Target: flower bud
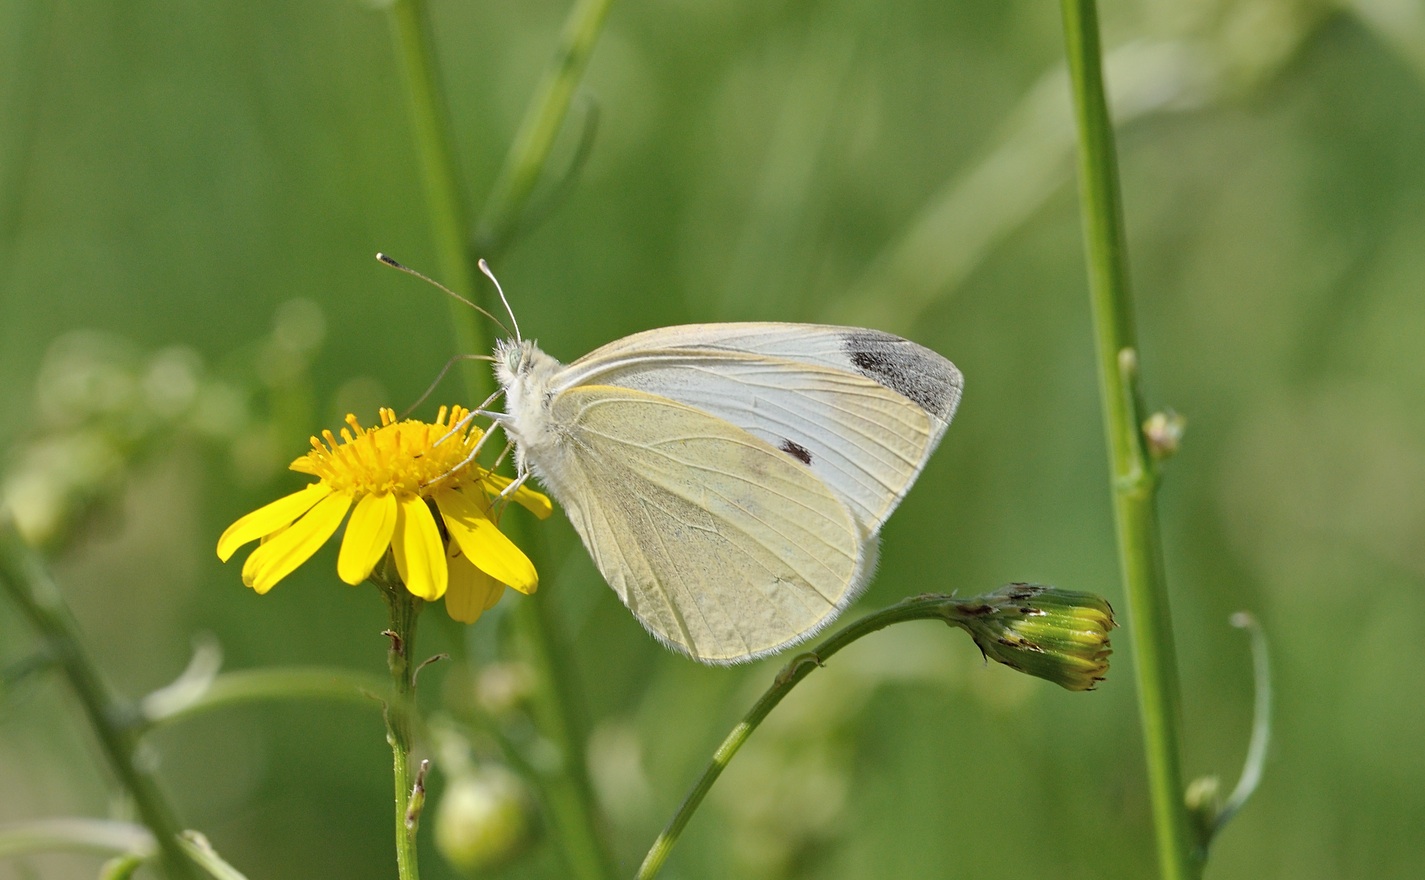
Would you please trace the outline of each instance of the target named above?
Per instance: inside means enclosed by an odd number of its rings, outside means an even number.
[[[1170,410],[1162,412],[1155,412],[1144,422],[1142,429],[1150,453],[1155,460],[1165,460],[1178,452],[1187,424],[1185,417]]]
[[[1189,819],[1198,840],[1205,847],[1212,837],[1222,813],[1222,799],[1220,781],[1217,776],[1204,776],[1191,781],[1184,794]]]
[[[486,764],[476,771],[452,778],[440,799],[435,820],[435,843],[442,855],[455,867],[468,874],[481,874],[508,861],[523,851],[532,836],[531,803],[524,782],[504,767]]]
[[[958,621],[970,634],[986,658],[1075,691],[1092,690],[1107,674],[1111,650],[1108,633],[1116,625],[1109,602],[1094,594],[1058,589],[1054,587],[1014,583],[970,602],[957,604]]]

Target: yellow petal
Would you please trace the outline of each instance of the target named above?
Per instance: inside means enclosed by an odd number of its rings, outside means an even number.
[[[345,583],[358,585],[367,579],[390,545],[397,518],[397,502],[393,493],[364,495],[357,503],[347,524],[337,563],[338,574]]]
[[[240,518],[225,530],[217,543],[217,555],[225,563],[239,547],[246,543],[271,535],[291,523],[332,492],[330,487],[322,483],[313,483],[303,489],[272,502]]]
[[[467,559],[487,574],[523,593],[534,593],[538,580],[534,566],[516,545],[508,539],[476,504],[460,492],[448,490],[436,492],[435,498],[452,538],[458,543]]]
[[[306,560],[334,533],[351,505],[351,497],[341,493],[331,493],[289,527],[253,551],[244,567],[244,581],[251,574],[251,586],[260,594],[264,593]]]
[[[256,566],[253,554],[249,554],[243,565],[241,577],[244,585],[250,588],[254,587],[254,581],[256,574]],[[266,544],[284,532],[291,525],[289,525],[261,539],[261,544]],[[262,557],[258,555],[255,560],[260,561]]]
[[[529,510],[542,520],[551,515],[553,509],[551,500],[545,495],[528,487],[527,482],[509,496],[509,498]],[[494,490],[491,494],[498,494],[514,481],[511,479],[497,474],[491,473],[482,478],[481,482],[486,484]]]
[[[253,554],[249,554],[243,565],[241,575],[242,581],[244,585],[250,588],[254,587],[254,583],[256,574],[256,567]]]
[[[442,540],[433,516],[423,499],[417,496],[397,496],[398,513],[391,545],[398,571],[407,588],[412,594],[428,601],[438,599],[446,592],[448,584],[448,572]]]
[[[449,585],[445,598],[446,611],[452,619],[469,624],[475,623],[484,611],[494,606],[504,592],[505,586],[471,564],[461,553],[457,545],[451,545],[452,555],[447,559],[450,576]]]

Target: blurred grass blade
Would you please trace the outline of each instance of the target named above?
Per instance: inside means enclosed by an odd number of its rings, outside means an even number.
[[[1374,35],[1410,64],[1421,83],[1425,86],[1425,5],[1399,0],[1341,0],[1341,5],[1353,13],[1370,28]]]
[[[0,84],[4,84],[0,96],[0,254],[8,260],[17,234],[31,172],[31,160],[40,110],[43,104],[45,91],[40,73],[51,44],[50,35],[55,5],[47,0],[21,0],[6,7],[0,20],[0,58]]]
[[[578,0],[565,23],[554,59],[547,68],[508,151],[476,227],[474,246],[488,260],[498,256],[509,244],[520,224],[530,196],[542,175],[556,139],[563,125],[575,90],[581,80],[613,0]]]
[[[119,821],[82,818],[62,818],[24,821],[0,825],[0,859],[26,854],[66,851],[104,855],[135,854],[145,857],[151,856],[156,849],[154,839],[148,829],[139,824]]]
[[[517,228],[512,229],[512,235],[537,227],[573,190],[591,154],[599,132],[600,110],[598,101],[592,96],[586,96],[582,102],[583,114],[578,121],[579,137],[567,160],[561,162],[559,171],[553,175],[543,189],[537,188],[531,192],[528,204],[521,213]]]
[[[240,670],[217,675],[200,688],[170,686],[151,693],[141,701],[141,713],[145,730],[183,720],[218,709],[258,702],[290,700],[339,702],[379,709],[384,705],[413,714],[413,707],[396,696],[386,678],[334,667],[280,667],[269,669]]]
[[[720,320],[734,320],[761,313],[767,315],[796,310],[795,304],[787,301],[806,288],[817,260],[816,247],[832,203],[824,183],[827,160],[838,122],[845,111],[846,86],[855,70],[860,40],[858,33],[849,33],[834,16],[806,38],[793,60],[785,61],[786,73],[778,108],[737,235],[718,283],[723,294],[711,303],[698,302],[698,310]]]
[[[990,153],[973,166],[951,177],[904,231],[883,250],[851,290],[831,308],[830,321],[875,327],[893,332],[906,332],[920,321],[922,313],[963,282],[996,246],[1035,214],[1070,179],[1075,146],[1074,118],[1062,98],[1068,87],[1066,69],[1060,65],[1046,72],[1021,100]],[[1114,83],[1113,116],[1120,126],[1158,113],[1200,107],[1221,98],[1223,90],[1212,58],[1193,44],[1177,40],[1128,44],[1109,54],[1104,62]]]
[[[159,845],[165,877],[190,879],[198,876],[195,867],[176,840],[180,827],[174,810],[158,783],[150,767],[136,759],[136,731],[125,723],[133,714],[132,708],[119,700],[90,656],[80,637],[78,626],[43,558],[25,543],[5,511],[0,508],[0,584],[57,658],[111,767]]]

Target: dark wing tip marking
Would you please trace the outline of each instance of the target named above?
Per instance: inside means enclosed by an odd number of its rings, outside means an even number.
[[[785,452],[808,466],[812,464],[812,454],[807,448],[789,439],[785,439],[782,443],[779,448]]]
[[[842,341],[849,360],[863,375],[905,396],[939,418],[946,419],[953,411],[958,398],[961,381],[958,370],[947,360],[936,353],[909,341],[885,332],[870,330],[858,330],[845,333]]]

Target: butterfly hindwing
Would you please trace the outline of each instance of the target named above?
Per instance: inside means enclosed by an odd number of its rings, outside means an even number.
[[[565,440],[538,465],[547,485],[564,506],[601,573],[637,617],[658,639],[705,662],[729,663],[758,657],[811,636],[839,612],[865,583],[874,554],[874,538],[868,539],[842,500],[802,462],[704,408],[632,388],[582,384],[559,392],[552,400],[548,420]]]

